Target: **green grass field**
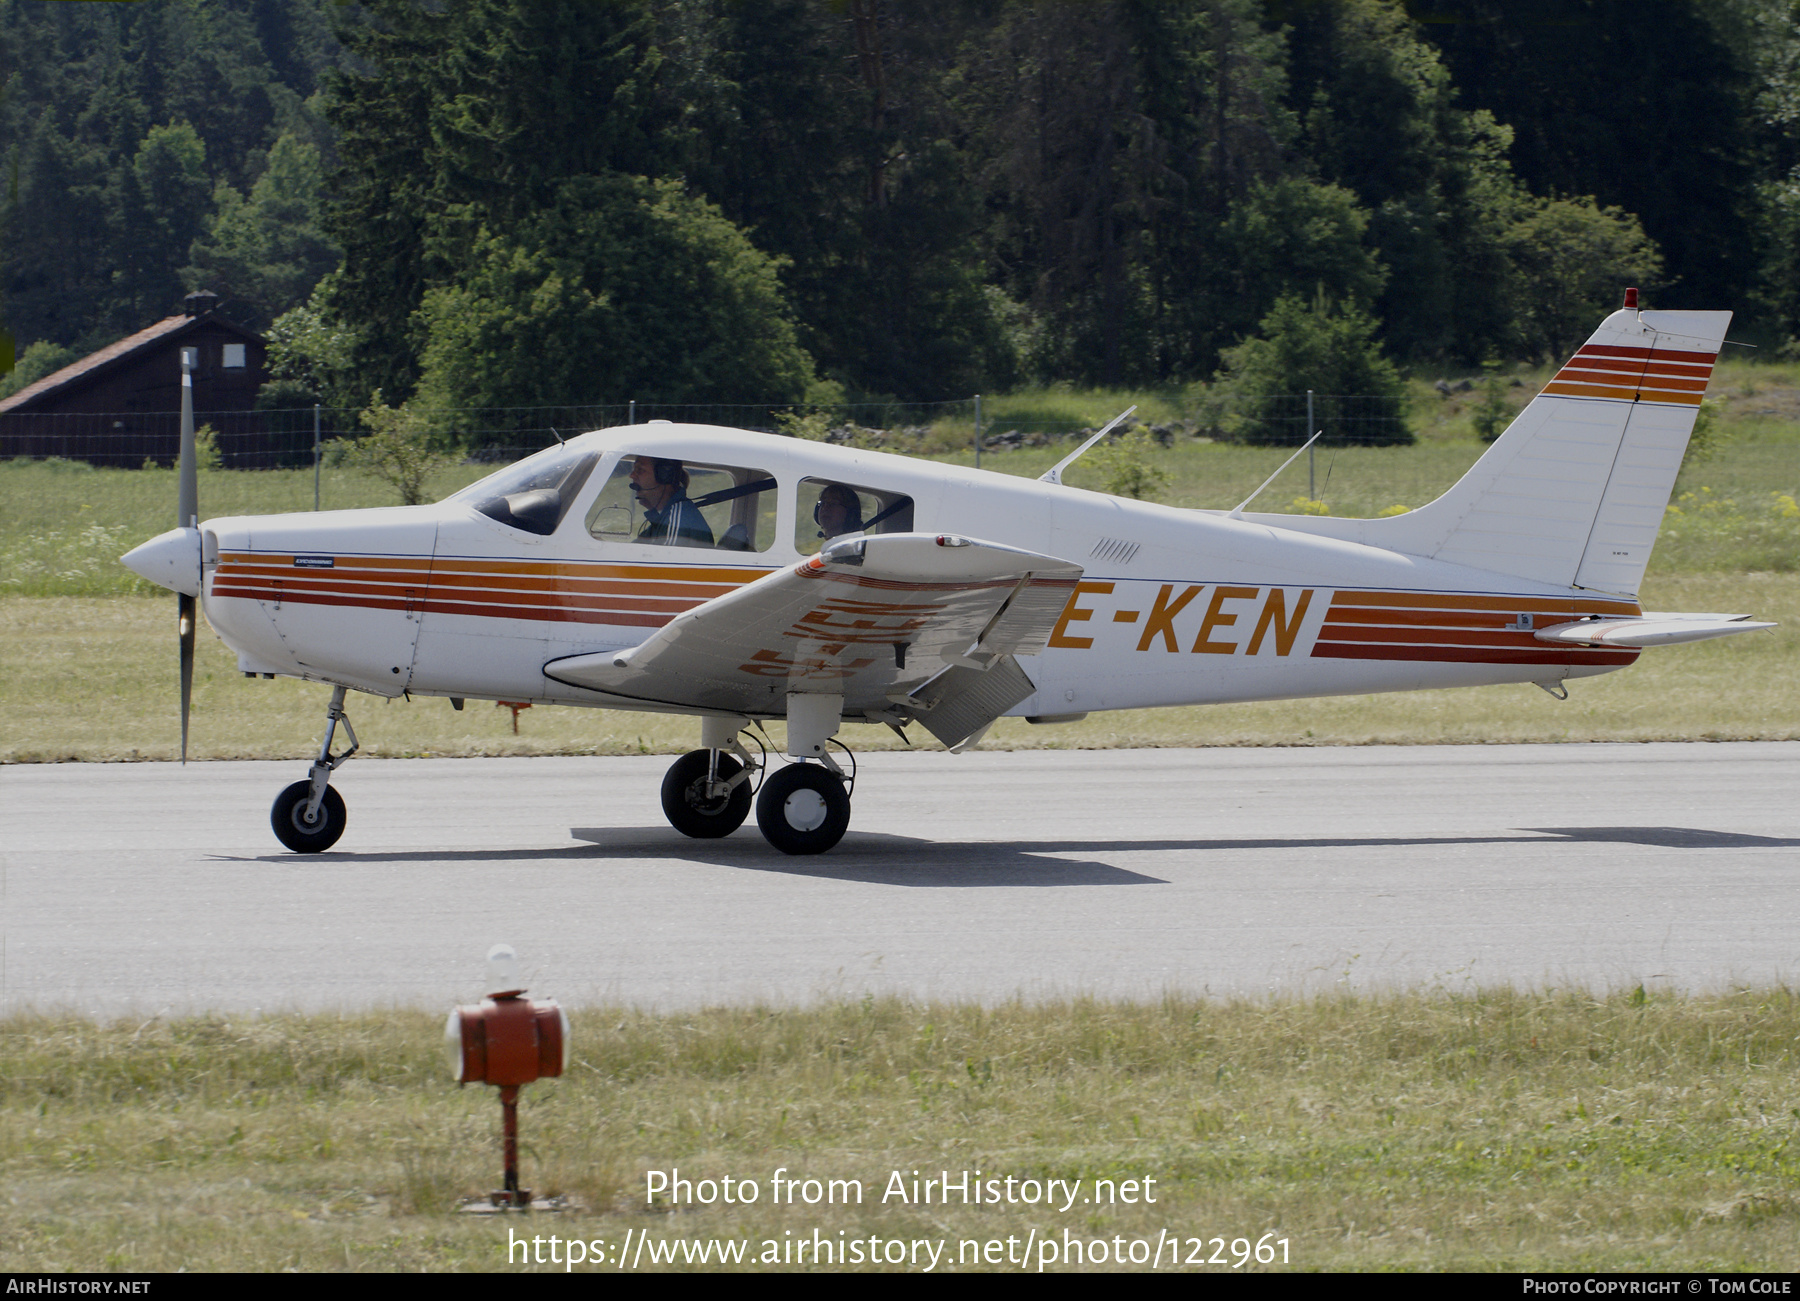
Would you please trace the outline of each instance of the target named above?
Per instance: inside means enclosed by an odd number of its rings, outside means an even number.
[[[799,1239],[944,1242],[951,1268],[962,1243],[1103,1242],[1109,1258],[1173,1238],[1187,1268],[1255,1268],[1253,1245],[1286,1240],[1287,1267],[1300,1270],[1789,1271],[1800,1269],[1800,1115],[1794,1080],[1800,1004],[1788,990],[1687,999],[1627,992],[1608,998],[1498,990],[1225,1004],[1173,998],[1155,1004],[1061,1003],[981,1007],[874,1000],[799,1008],[746,1007],[660,1015],[600,1006],[576,1012],[570,1074],[526,1087],[520,1107],[524,1185],[581,1209],[506,1221],[455,1214],[456,1202],[499,1184],[498,1106],[492,1089],[453,1087],[439,1055],[443,1011],[340,1017],[198,1018],[98,1026],[17,1016],[0,1023],[0,1271],[505,1270],[508,1232],[579,1239],[616,1254],[627,1233],[666,1247],[741,1239],[755,1253]],[[1081,1180],[1074,1202],[925,1205],[880,1200],[892,1183],[968,1170],[988,1179]],[[646,1197],[648,1170],[757,1183],[754,1205],[707,1206]],[[771,1177],[857,1181],[861,1205],[772,1204]],[[1097,1179],[1137,1180],[1137,1203],[1088,1203]]]

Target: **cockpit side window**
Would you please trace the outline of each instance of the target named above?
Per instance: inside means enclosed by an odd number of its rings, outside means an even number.
[[[500,471],[455,494],[452,500],[463,500],[480,513],[500,523],[545,537],[555,532],[598,460],[598,453],[556,448],[537,454]]]
[[[795,544],[801,554],[815,554],[832,538],[859,533],[876,534],[910,532],[913,528],[913,499],[907,495],[829,480],[806,478],[799,483]]]
[[[767,551],[775,539],[776,480],[764,470],[629,453],[622,456],[598,495],[586,519],[592,537],[602,542],[678,546],[749,552]]]

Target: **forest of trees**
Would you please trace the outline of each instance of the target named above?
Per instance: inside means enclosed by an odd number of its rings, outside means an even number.
[[[0,0],[0,138],[6,182],[0,321],[21,355],[8,388],[171,313],[187,289],[213,289],[236,318],[270,334],[282,377],[268,401],[360,406],[375,392],[437,406],[515,406],[613,401],[764,402],[870,395],[929,400],[1045,382],[1151,385],[1209,380],[1260,333],[1311,314],[1370,321],[1387,357],[1404,367],[1548,356],[1572,346],[1630,283],[1655,305],[1736,309],[1745,332],[1779,348],[1800,334],[1800,4],[1793,0],[581,0],[147,0],[128,4]]]

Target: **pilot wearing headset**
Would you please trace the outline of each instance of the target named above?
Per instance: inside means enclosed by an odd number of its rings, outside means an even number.
[[[828,539],[845,534],[861,532],[864,528],[860,501],[855,491],[845,485],[833,483],[823,487],[814,510],[814,519],[819,526],[819,537]]]
[[[689,476],[679,459],[638,456],[628,477],[631,490],[644,511],[644,523],[634,539],[639,542],[711,548],[715,544],[711,530],[697,507],[686,495]]]

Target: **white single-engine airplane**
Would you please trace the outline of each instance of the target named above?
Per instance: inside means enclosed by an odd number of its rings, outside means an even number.
[[[700,719],[700,746],[673,764],[661,788],[667,819],[689,837],[723,837],[741,826],[753,802],[767,841],[791,855],[828,851],[847,829],[855,765],[837,736],[847,723],[920,725],[953,751],[972,745],[1003,714],[1059,723],[1092,711],[1525,682],[1565,696],[1564,682],[1628,666],[1643,648],[1772,627],[1737,614],[1644,614],[1635,599],[1730,313],[1638,310],[1628,297],[1459,482],[1433,503],[1394,518],[1360,519],[1175,509],[1062,486],[1058,468],[1037,481],[727,428],[659,422],[588,432],[503,469],[433,506],[198,520],[190,449],[184,448],[181,526],[131,551],[124,563],[181,596],[185,757],[195,598],[247,676],[292,676],[333,686],[319,759],[272,807],[274,833],[293,851],[320,852],[339,840],[347,815],[329,777],[357,749],[345,692],[486,699],[679,713]],[[769,772],[755,728],[785,718],[790,764]],[[340,722],[350,746],[331,752]]]

